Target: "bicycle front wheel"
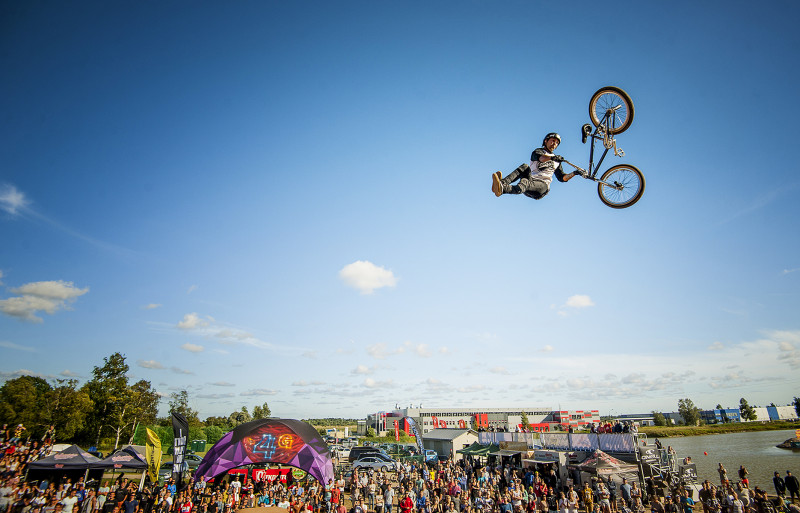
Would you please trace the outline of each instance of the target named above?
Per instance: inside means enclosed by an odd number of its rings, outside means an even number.
[[[607,123],[608,130],[611,135],[621,133],[628,129],[633,121],[634,113],[634,108],[633,103],[629,95],[623,90],[619,88],[611,86],[600,88],[591,98],[589,108],[589,112],[592,123],[596,126]]]
[[[645,179],[642,173],[638,168],[628,165],[618,165],[610,168],[602,175],[601,179],[603,183],[598,183],[598,193],[601,200],[604,204],[612,208],[619,209],[626,208],[633,205],[642,197],[645,187]]]

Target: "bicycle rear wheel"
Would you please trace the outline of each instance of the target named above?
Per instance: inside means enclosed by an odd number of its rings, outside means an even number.
[[[634,108],[633,103],[629,95],[623,90],[619,88],[611,86],[600,88],[591,98],[589,108],[589,112],[592,123],[598,127],[604,120],[608,113],[609,119],[608,130],[611,135],[621,133],[628,129],[633,121],[634,113]]]
[[[598,183],[598,194],[602,202],[606,205],[612,208],[619,209],[626,208],[634,204],[642,197],[645,187],[645,179],[641,171],[636,167],[629,165],[618,165],[612,167],[605,171],[601,178],[602,181],[617,186],[615,187],[609,186],[602,183]]]

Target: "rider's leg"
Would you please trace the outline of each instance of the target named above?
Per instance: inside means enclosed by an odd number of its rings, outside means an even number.
[[[519,184],[512,187],[519,187],[520,191],[526,195],[535,199],[539,199],[546,195],[549,191],[549,188],[547,183],[540,180],[525,178],[519,179]]]
[[[518,185],[511,186],[510,184],[518,179],[522,176],[530,176],[530,168],[528,164],[522,164],[508,175],[504,178],[500,179],[497,188],[501,194],[496,193],[498,196],[502,194],[519,194],[525,191],[519,189]],[[493,191],[495,186],[493,183]]]

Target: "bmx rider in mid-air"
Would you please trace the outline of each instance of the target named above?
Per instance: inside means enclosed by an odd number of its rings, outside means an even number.
[[[532,152],[530,164],[522,164],[503,179],[501,172],[495,172],[492,176],[492,191],[498,197],[504,194],[522,194],[537,200],[543,198],[549,191],[553,175],[559,182],[567,182],[576,175],[583,176],[584,172],[580,170],[570,173],[564,173],[561,163],[565,160],[562,156],[553,153],[560,143],[561,139],[558,133],[551,132],[544,137],[542,147],[536,149]]]

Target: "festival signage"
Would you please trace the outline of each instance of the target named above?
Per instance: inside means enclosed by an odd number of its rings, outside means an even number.
[[[397,418],[394,422],[395,438],[396,442],[399,442],[400,438],[399,431],[399,421]]]
[[[652,447],[648,448],[640,448],[640,457],[642,462],[648,464],[652,465],[657,464],[660,460],[659,449]]]
[[[172,422],[174,435],[173,444],[173,476],[178,489],[181,490],[185,453],[189,429],[187,420],[181,413],[172,412]]]
[[[161,442],[159,436],[149,428],[146,428],[146,461],[148,466],[147,470],[152,482],[158,482],[158,471],[160,467],[162,454],[161,449]]]
[[[697,480],[697,473],[695,464],[687,464],[679,467],[679,475],[680,479],[684,482],[693,482]]]

